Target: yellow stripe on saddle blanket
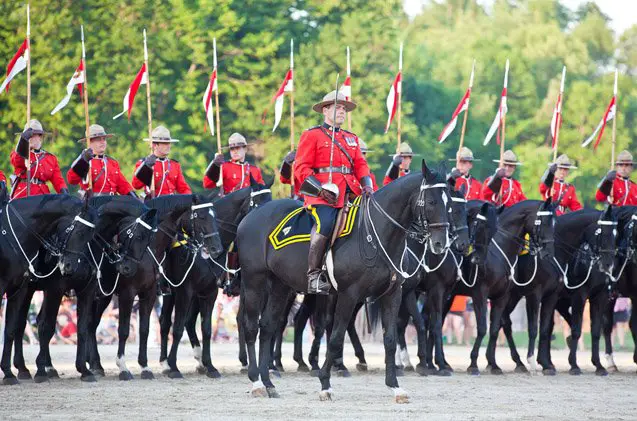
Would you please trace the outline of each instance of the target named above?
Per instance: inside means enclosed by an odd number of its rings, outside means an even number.
[[[270,234],[268,238],[274,249],[278,250],[288,245],[301,242],[310,242],[310,231],[314,222],[312,217],[309,213],[305,213],[305,207],[300,207],[292,211],[287,215],[281,221]],[[352,232],[357,213],[361,202],[361,195],[354,200],[348,213],[344,228],[339,238],[345,237]]]
[[[522,256],[528,254],[530,251],[529,245],[530,243],[530,237],[528,233],[525,236],[524,241],[524,245],[522,251],[520,251],[519,256]]]

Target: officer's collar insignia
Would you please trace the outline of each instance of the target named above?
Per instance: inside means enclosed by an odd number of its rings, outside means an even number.
[[[357,145],[356,138],[354,137],[348,136],[344,136],[347,144],[348,146],[352,146],[352,147]]]

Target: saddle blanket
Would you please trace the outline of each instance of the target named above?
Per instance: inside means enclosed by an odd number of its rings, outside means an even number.
[[[275,250],[278,250],[288,245],[301,242],[309,242],[311,230],[314,224],[314,216],[310,213],[315,211],[309,208],[300,207],[288,213],[269,235],[269,240]],[[361,195],[354,200],[354,201],[347,215],[343,230],[339,236],[339,238],[345,237],[352,232],[354,224],[361,200]]]

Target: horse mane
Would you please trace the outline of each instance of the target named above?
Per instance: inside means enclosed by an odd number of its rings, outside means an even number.
[[[106,213],[115,213],[123,215],[139,215],[148,209],[143,203],[131,196],[97,196],[89,199],[89,205],[99,210],[97,215],[101,216]]]
[[[158,216],[160,219],[166,215],[178,210],[182,211],[196,203],[204,203],[210,200],[201,195],[195,195],[185,194],[183,195],[170,195],[160,196],[147,201],[146,205],[157,210]]]
[[[504,209],[500,215],[500,221],[505,220],[511,217],[511,216],[515,216],[525,211],[532,210],[537,212],[544,203],[544,201],[536,200],[524,200]]]
[[[21,203],[29,203],[30,207],[34,209],[34,215],[43,213],[51,207],[62,208],[66,213],[79,212],[84,204],[84,202],[77,197],[66,194],[48,194],[44,195],[32,196],[18,200],[30,201]]]

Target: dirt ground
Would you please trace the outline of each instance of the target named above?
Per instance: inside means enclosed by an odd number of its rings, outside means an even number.
[[[594,419],[637,420],[637,379],[636,368],[629,353],[619,353],[614,357],[621,371],[602,378],[594,375],[588,352],[580,352],[579,361],[584,374],[576,378],[567,373],[567,354],[563,351],[554,351],[554,360],[560,373],[554,377],[512,373],[513,367],[506,349],[498,348],[499,365],[506,371],[504,376],[483,375],[476,377],[465,375],[469,350],[464,347],[447,347],[448,359],[457,372],[451,377],[421,377],[412,372],[399,379],[400,385],[410,393],[410,404],[394,404],[391,393],[384,385],[382,345],[365,344],[370,371],[366,374],[355,372],[355,362],[350,346],[346,345],[346,363],[352,371],[352,378],[333,378],[332,387],[335,395],[333,402],[320,402],[318,398],[319,381],[304,373],[297,373],[290,345],[284,348],[284,364],[288,371],[275,381],[281,399],[253,398],[248,392],[250,385],[246,375],[239,373],[240,365],[236,358],[237,346],[233,344],[213,344],[213,361],[224,377],[216,380],[195,374],[195,363],[189,346],[181,346],[180,368],[185,375],[183,380],[171,380],[162,375],[157,361],[159,349],[152,346],[149,351],[150,365],[158,379],[151,381],[140,380],[135,349],[129,347],[128,366],[136,378],[129,382],[118,381],[115,362],[116,346],[102,346],[101,353],[107,377],[91,384],[81,382],[74,368],[74,346],[57,345],[51,348],[53,361],[62,378],[41,385],[26,380],[17,386],[0,386],[0,419],[32,420],[37,419],[156,419],[160,417],[167,419],[304,419],[374,419],[493,420],[528,419],[573,420]],[[27,361],[31,369],[37,351],[36,347],[26,346]],[[481,357],[481,369],[486,364]]]

